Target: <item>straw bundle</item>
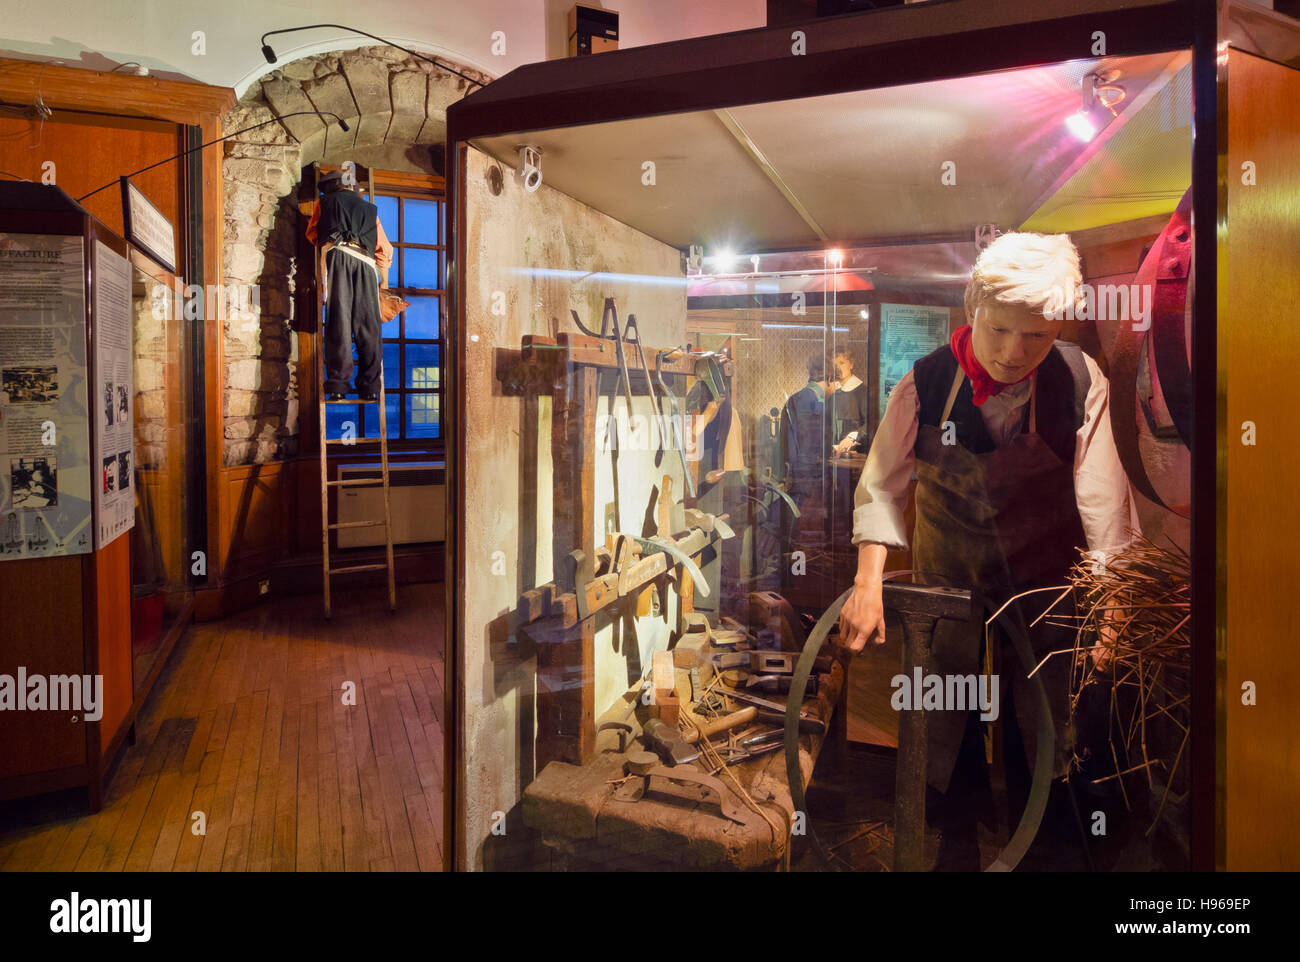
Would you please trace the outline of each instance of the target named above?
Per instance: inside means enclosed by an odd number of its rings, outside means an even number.
[[[1155,805],[1147,835],[1159,824],[1168,802],[1182,800],[1175,786],[1185,789],[1187,778],[1179,766],[1186,752],[1190,722],[1190,559],[1186,552],[1175,544],[1161,545],[1133,532],[1130,547],[1103,567],[1088,556],[1075,565],[1070,574],[1078,615],[1056,617],[1053,623],[1076,627],[1071,697],[1071,709],[1077,717],[1081,701],[1094,685],[1108,694],[1107,738],[1114,773],[1094,781],[1117,780],[1127,807],[1132,808],[1125,776],[1144,777]],[[1076,747],[1073,768],[1082,770],[1091,753]],[[1169,825],[1178,834],[1182,826]]]

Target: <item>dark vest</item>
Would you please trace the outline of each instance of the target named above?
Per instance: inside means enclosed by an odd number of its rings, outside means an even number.
[[[865,380],[856,387],[849,391],[840,390],[831,395],[833,414],[832,441],[837,444],[848,432],[865,430],[867,423],[867,409],[868,397]]]
[[[1077,431],[1082,425],[1086,399],[1091,383],[1082,350],[1075,344],[1058,340],[1038,368],[1038,397],[1037,430],[1055,454],[1068,463],[1073,463]],[[948,345],[944,345],[915,363],[913,370],[919,402],[919,423],[939,427],[939,420],[958,367],[957,359]],[[955,426],[957,439],[967,450],[977,454],[987,453],[997,448],[978,409],[973,402],[973,388],[968,377],[963,382],[949,415]],[[1024,410],[1026,426],[1028,410],[1027,404]]]
[[[337,190],[323,195],[321,199],[321,209],[317,232],[318,243],[322,246],[326,243],[350,243],[359,244],[367,255],[374,257],[377,243],[377,207],[350,190]]]

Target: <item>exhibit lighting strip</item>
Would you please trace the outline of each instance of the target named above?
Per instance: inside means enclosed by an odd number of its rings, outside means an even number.
[[[563,279],[578,283],[589,280],[662,286],[685,287],[689,279],[684,277],[603,272],[584,272],[579,270],[536,268],[512,268],[509,273],[530,277]]]

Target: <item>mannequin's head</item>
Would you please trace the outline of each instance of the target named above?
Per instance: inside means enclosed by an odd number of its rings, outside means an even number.
[[[1074,302],[1080,292],[1082,281],[1077,250],[1066,235],[1045,235],[1029,233],[1008,233],[997,238],[979,255],[965,293],[966,320],[972,325],[972,347],[978,360],[995,380],[1010,382],[1021,380],[1044,360],[1061,331],[1065,306]]]
[[[839,381],[845,381],[854,373],[856,366],[855,357],[846,349],[841,349],[836,354],[834,360],[838,375]]]
[[[826,377],[826,369],[824,359],[822,355],[818,354],[810,357],[807,365],[808,377],[809,382],[816,383],[821,387],[823,391],[827,388],[828,384]]]

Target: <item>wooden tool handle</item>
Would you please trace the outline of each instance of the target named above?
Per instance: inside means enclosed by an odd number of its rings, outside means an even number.
[[[702,737],[707,737],[752,721],[756,715],[758,708],[751,706],[706,722],[698,729],[690,731],[683,735],[683,740],[689,744],[695,744]]]

